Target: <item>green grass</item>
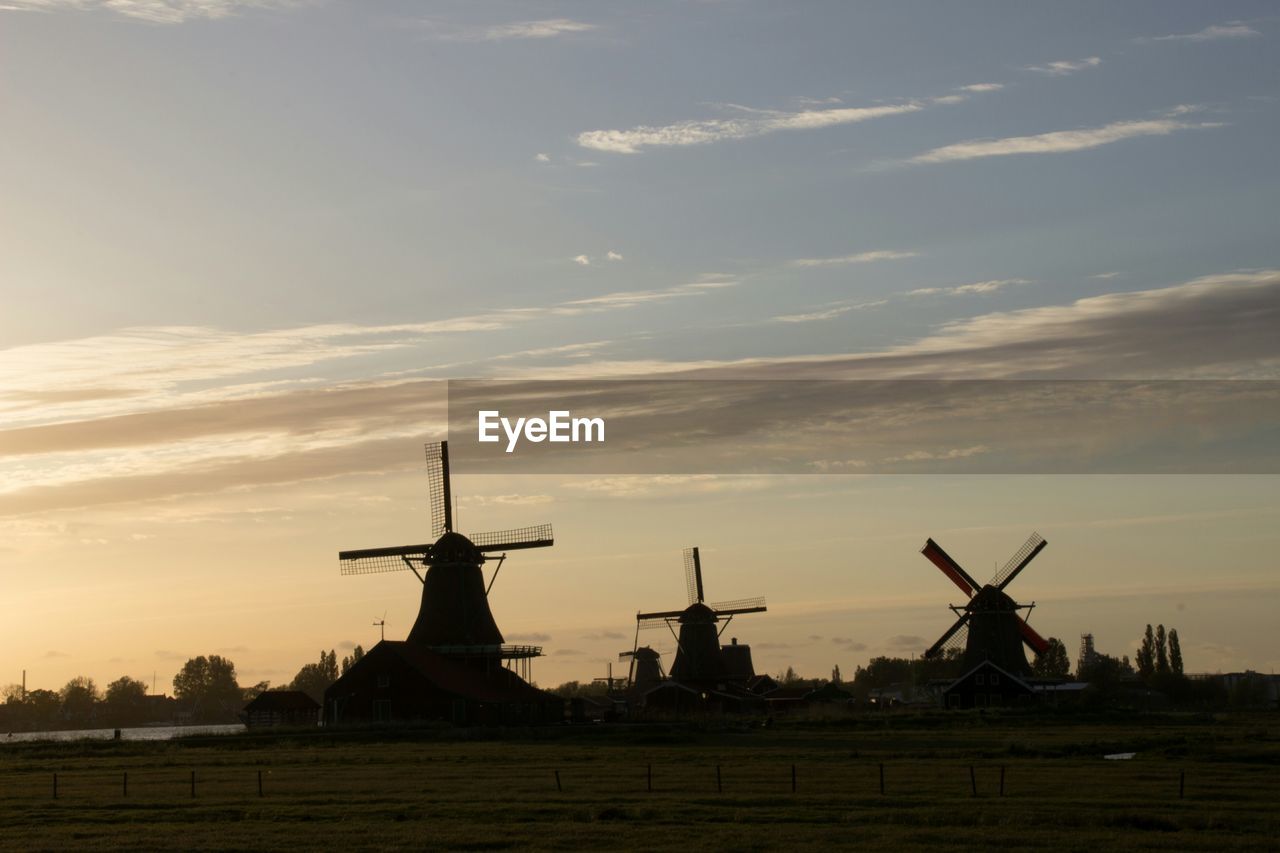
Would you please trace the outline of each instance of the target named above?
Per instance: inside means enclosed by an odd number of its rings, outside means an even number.
[[[493,731],[300,732],[155,743],[10,744],[0,750],[0,845],[30,849],[256,849],[307,846],[323,849],[567,849],[703,847],[734,849],[857,847],[902,850],[928,845],[1083,850],[1124,848],[1170,850],[1274,849],[1280,822],[1273,809],[1280,796],[1280,726],[1275,715],[1218,717],[1167,715],[1091,720],[1042,716],[891,714],[840,721],[781,724],[772,728],[720,725]],[[1102,753],[1135,750],[1134,761],[1103,761]],[[1178,799],[1179,773],[1186,773],[1186,798]],[[886,793],[879,792],[879,766],[885,765]],[[971,791],[969,767],[974,767],[979,795]],[[998,793],[1001,766],[1005,768],[1005,797]],[[257,771],[263,771],[264,796],[258,797]],[[716,791],[716,766],[720,766],[724,792]],[[797,792],[791,790],[791,765],[797,767]],[[52,799],[53,773],[59,777],[59,797]],[[646,791],[648,765],[653,769],[653,792]],[[190,773],[196,770],[196,797],[191,798]]]

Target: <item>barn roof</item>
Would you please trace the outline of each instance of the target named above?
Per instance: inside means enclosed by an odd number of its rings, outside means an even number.
[[[303,691],[291,690],[268,690],[261,693],[246,705],[244,711],[313,711],[319,709],[320,705],[311,697]]]
[[[494,666],[487,671],[471,666],[437,653],[417,643],[405,641],[380,641],[329,689],[333,690],[349,677],[368,667],[377,667],[379,660],[389,655],[398,658],[425,679],[442,690],[473,701],[492,702],[542,702],[555,697],[530,685],[513,672],[501,666]]]

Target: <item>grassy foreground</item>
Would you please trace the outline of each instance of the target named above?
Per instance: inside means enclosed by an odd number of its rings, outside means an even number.
[[[434,730],[351,733],[299,732],[192,739],[164,743],[110,742],[11,744],[0,748],[0,845],[31,850],[114,848],[259,850],[273,847],[366,850],[402,847],[459,849],[812,848],[916,849],[924,846],[1059,849],[1274,849],[1280,825],[1280,720],[1274,715],[1210,716],[1153,715],[1119,720],[959,714],[883,715],[841,721],[780,724],[771,728],[725,725],[573,728],[512,732]],[[1131,761],[1104,761],[1103,753],[1137,751]],[[880,764],[884,764],[885,794],[880,793]],[[1006,793],[998,794],[1002,766]]]

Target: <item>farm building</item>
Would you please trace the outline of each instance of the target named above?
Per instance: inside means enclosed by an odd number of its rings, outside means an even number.
[[[283,726],[318,726],[321,706],[305,692],[294,690],[269,691],[261,693],[247,704],[241,714],[248,728]]]
[[[564,704],[561,698],[535,688],[491,656],[479,656],[470,660],[463,656],[441,654],[424,645],[410,641],[381,641],[326,690],[325,719],[332,724],[445,720],[461,725],[528,723],[558,723],[563,719]]]
[[[942,690],[944,707],[961,709],[1010,706],[1024,704],[1035,700],[1037,695],[1033,687],[1020,677],[1012,674],[988,660],[977,665]]]

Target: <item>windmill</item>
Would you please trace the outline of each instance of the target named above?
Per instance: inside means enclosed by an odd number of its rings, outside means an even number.
[[[719,641],[720,636],[734,616],[767,611],[765,600],[761,597],[722,602],[708,605],[705,601],[699,549],[695,546],[684,551],[688,606],[681,610],[637,613],[637,642],[639,630],[667,625],[677,640],[677,652],[671,668],[671,678],[677,682],[696,683],[724,682],[728,676],[740,673],[741,664],[736,661],[729,667]],[[749,654],[749,647],[738,646],[734,645]],[[679,627],[678,635],[674,627],[676,623]],[[633,653],[638,656],[640,648]]]
[[[643,691],[663,681],[666,677],[661,664],[660,654],[648,645],[637,647],[619,654],[620,661],[630,658],[630,665],[626,683],[628,688]]]
[[[968,601],[962,606],[948,605],[959,618],[925,653],[926,658],[936,657],[945,649],[965,643],[964,664],[967,669],[988,659],[1011,674],[1028,677],[1032,672],[1022,647],[1023,643],[1039,654],[1047,650],[1049,644],[1019,615],[1018,610],[1029,610],[1036,605],[1019,605],[1004,590],[1047,545],[1047,541],[1034,532],[1023,545],[986,585],[981,586],[945,551],[930,537],[920,552],[967,595]]]
[[[548,524],[467,536],[453,530],[453,509],[447,441],[425,445],[433,543],[339,552],[341,573],[348,576],[410,569],[422,584],[421,608],[407,640],[452,657],[482,660],[525,661],[523,673],[527,676],[527,660],[542,654],[539,646],[506,646],[489,607],[488,597],[508,551],[553,546],[552,525]],[[495,562],[494,571],[487,584],[481,566],[486,562]]]

